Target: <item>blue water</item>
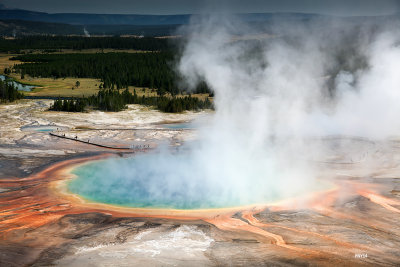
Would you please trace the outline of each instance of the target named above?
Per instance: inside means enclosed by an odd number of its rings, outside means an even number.
[[[190,122],[186,122],[184,123],[177,123],[163,124],[162,127],[170,129],[190,129],[194,128],[193,124]]]
[[[186,158],[180,155],[176,155],[169,166],[163,163],[157,164],[156,156],[149,154],[147,155],[140,155],[134,158],[118,159],[111,159],[95,162],[77,168],[72,172],[79,177],[73,180],[69,183],[68,188],[72,193],[78,194],[89,200],[104,203],[131,207],[146,208],[163,208],[186,209],[213,208],[227,206],[228,203],[223,203],[215,198],[219,195],[217,193],[214,197],[210,195],[210,191],[207,185],[203,183],[190,183],[190,177],[184,177],[178,172],[174,172],[174,168],[181,168],[179,165],[188,163]],[[237,203],[229,203],[230,207]]]
[[[55,130],[53,129],[38,129],[35,131],[42,132],[51,132]]]
[[[21,127],[21,130],[27,131],[26,130],[30,131],[45,132],[51,132],[57,130],[58,126],[46,125],[41,125],[35,126],[27,125],[29,126],[25,126]]]
[[[0,75],[0,80],[5,81],[6,79],[10,83],[14,85],[17,89],[17,90],[21,91],[25,91],[29,92],[30,91],[34,88],[35,88],[35,86],[25,85],[12,80],[8,80],[7,78],[6,76],[2,75]]]
[[[188,153],[176,153],[178,154],[164,153],[151,153],[139,155],[131,158],[116,158],[92,162],[76,168],[72,171],[77,177],[68,183],[69,191],[79,195],[90,201],[129,207],[148,208],[199,209],[233,207],[270,202],[281,199],[280,190],[276,185],[278,177],[271,179],[264,175],[251,179],[251,169],[248,175],[239,181],[219,178],[225,175],[229,176],[229,172],[223,170],[215,176],[209,174],[202,165],[196,163]],[[301,188],[297,193],[309,192],[310,188]],[[322,188],[319,184],[314,189]]]

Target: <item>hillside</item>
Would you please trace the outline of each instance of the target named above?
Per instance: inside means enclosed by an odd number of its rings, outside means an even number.
[[[152,37],[170,35],[175,31],[178,25],[90,25],[86,26],[80,25],[74,25],[62,23],[43,22],[37,21],[15,20],[0,19],[0,36],[9,36],[34,35],[127,35],[148,36]]]
[[[193,14],[163,15],[131,14],[99,14],[77,13],[50,13],[40,12],[18,9],[8,9],[0,6],[0,20],[21,20],[47,22],[80,25],[178,25],[187,24]],[[244,14],[237,14],[237,16],[245,21],[252,22],[268,21],[279,17],[299,19],[307,19],[319,16],[315,14],[291,13],[248,13]]]

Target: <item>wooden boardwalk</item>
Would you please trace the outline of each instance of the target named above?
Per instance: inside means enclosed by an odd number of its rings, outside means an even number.
[[[148,145],[144,145],[144,147],[137,148],[133,147],[122,147],[105,145],[88,141],[81,140],[77,138],[74,138],[63,135],[58,134],[54,133],[50,132],[52,133],[48,133],[52,136],[64,139],[70,140],[87,144],[103,148],[119,150],[135,151],[136,150],[145,150],[150,148],[150,146]]]
[[[112,131],[176,131],[195,130],[192,128],[76,128],[75,131],[99,131],[103,130]]]

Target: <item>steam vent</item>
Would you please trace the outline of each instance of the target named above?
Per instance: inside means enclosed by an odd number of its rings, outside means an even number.
[[[0,9],[0,266],[310,266],[400,266],[400,31],[400,18],[396,1],[340,1],[230,1],[172,0],[166,6],[157,1],[76,1],[21,1],[4,1]]]

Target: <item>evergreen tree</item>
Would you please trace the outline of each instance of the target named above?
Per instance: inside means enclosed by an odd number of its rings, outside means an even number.
[[[0,80],[0,102],[12,102],[16,100],[20,99],[24,97],[24,95],[15,88],[12,84],[5,81]]]

